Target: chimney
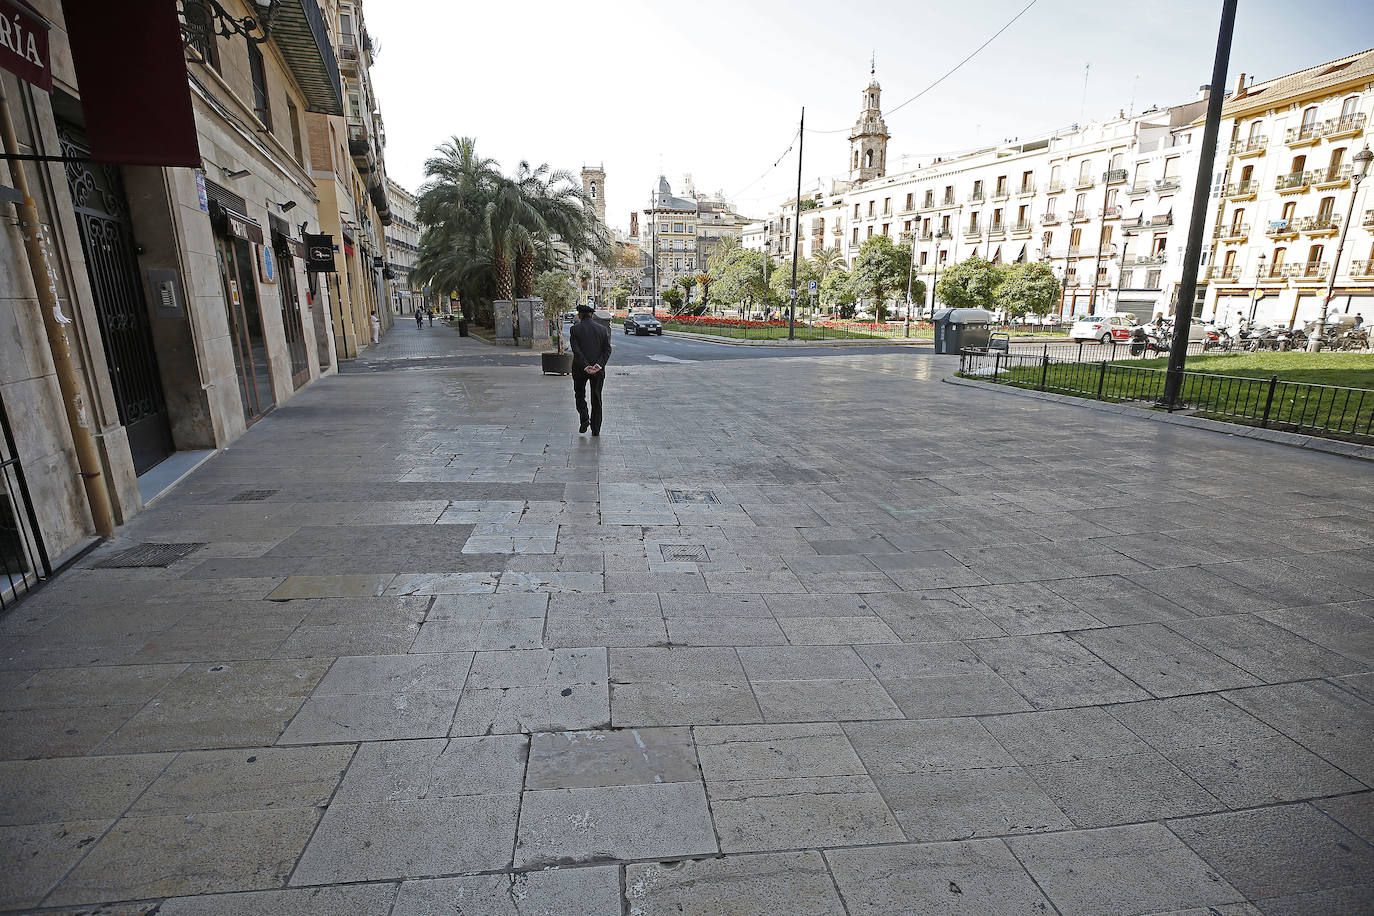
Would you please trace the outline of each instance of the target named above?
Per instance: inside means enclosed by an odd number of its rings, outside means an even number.
[[[1243,96],[1246,92],[1247,87],[1246,84],[1246,73],[1240,73],[1235,94],[1236,98]]]
[[[1199,86],[1197,100],[1198,101],[1208,101],[1210,94],[1210,86],[1206,84]]]

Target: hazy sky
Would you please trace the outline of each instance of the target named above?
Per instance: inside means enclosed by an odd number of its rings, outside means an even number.
[[[944,3],[694,0],[683,2],[454,2],[450,0],[365,0],[364,16],[379,51],[373,73],[386,127],[388,172],[411,190],[423,181],[423,162],[437,144],[454,135],[477,137],[479,151],[511,170],[522,158],[576,171],[585,163],[605,163],[610,225],[627,229],[631,209],[643,209],[661,171],[678,191],[689,172],[698,191],[724,190],[746,214],[759,216],[790,193],[796,179],[796,149],[768,172],[792,140],[803,104],[806,115],[805,178],[845,173],[848,140],[875,53],[885,114],[919,92],[1008,23],[1030,0],[972,0]],[[1166,0],[1136,4],[1036,0],[1026,13],[975,58],[917,101],[888,116],[890,171],[1003,138],[1035,136],[1080,121],[1191,100],[1210,77],[1221,3]],[[1243,71],[1264,80],[1374,45],[1374,4],[1352,0],[1240,0],[1228,85]]]

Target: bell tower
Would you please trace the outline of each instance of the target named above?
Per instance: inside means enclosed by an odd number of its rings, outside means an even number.
[[[890,137],[882,117],[880,104],[881,88],[876,78],[875,67],[871,72],[870,82],[864,91],[861,112],[849,137],[851,145],[849,177],[855,183],[871,180],[885,176],[887,143]]]
[[[606,225],[605,216],[606,212],[605,197],[605,173],[603,165],[591,166],[584,165],[581,171],[581,178],[583,189],[590,200],[598,222],[602,227]]]

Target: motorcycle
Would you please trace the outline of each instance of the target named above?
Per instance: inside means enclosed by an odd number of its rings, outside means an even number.
[[[1131,356],[1141,356],[1147,353],[1163,354],[1169,351],[1168,339],[1163,330],[1157,327],[1136,326],[1131,329],[1129,351]]]
[[[1203,350],[1206,351],[1215,349],[1229,352],[1234,347],[1236,342],[1234,336],[1225,328],[1211,327],[1206,330],[1203,341]]]
[[[1278,332],[1274,329],[1266,327],[1251,329],[1243,335],[1242,341],[1244,349],[1250,352],[1256,352],[1262,350],[1277,350]]]

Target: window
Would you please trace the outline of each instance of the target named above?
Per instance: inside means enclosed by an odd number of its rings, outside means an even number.
[[[1002,226],[1003,218],[1003,210],[999,208],[993,211],[992,222],[993,228],[999,228]]]
[[[291,133],[294,154],[298,163],[304,164],[302,138],[300,129],[299,114],[297,107],[288,99],[287,104],[289,125]]]
[[[1309,267],[1310,267],[1320,262],[1324,250],[1322,245],[1312,245],[1309,251],[1307,261]]]
[[[858,245],[859,241],[859,230],[857,226],[852,229],[852,238],[851,245]]]
[[[1261,139],[1262,121],[1256,121],[1251,123],[1249,131],[1248,140],[1251,144],[1256,143]]]
[[[924,206],[928,208],[934,206],[934,194],[933,190],[927,190],[925,193]]]
[[[1234,265],[1236,258],[1236,250],[1228,250],[1225,256],[1223,266],[1224,270],[1229,272]]]
[[[979,229],[979,212],[974,212],[970,214],[970,220],[968,226],[968,232],[977,232]]]
[[[853,154],[853,168],[857,170],[859,163],[859,153],[856,149]]]
[[[1242,169],[1241,176],[1241,183],[1243,184],[1252,180],[1254,167],[1253,165],[1247,165]]]
[[[1133,272],[1129,270],[1125,270],[1121,272],[1119,283],[1122,288],[1133,288],[1132,282],[1133,280]]]
[[[1082,181],[1090,180],[1092,172],[1092,160],[1086,159],[1080,163],[1079,180]]]
[[[888,216],[891,212],[891,198],[885,198],[883,205],[883,214]]]
[[[909,235],[912,230],[912,221],[907,219],[904,223],[904,227],[903,232]]]
[[[874,233],[874,228],[872,225],[868,225],[866,232],[866,238],[871,238]]]
[[[922,251],[919,256],[919,265],[924,268],[927,264],[928,260],[928,252]]]
[[[591,199],[595,200],[598,195],[597,184],[594,180],[589,183],[589,191]]]
[[[1051,167],[1051,171],[1050,180],[1052,187],[1059,185],[1061,178],[1061,166],[1056,164]]]
[[[945,186],[944,193],[944,202],[951,205],[954,201],[954,194],[953,185]]]
[[[1029,218],[1027,205],[1021,205],[1018,209],[1017,221],[1018,225],[1025,225]]]
[[[905,209],[909,211],[909,210],[913,209],[913,202],[914,194],[909,192],[906,196]]]
[[[1350,119],[1357,113],[1358,101],[1358,96],[1352,96],[1344,100],[1340,116],[1342,120]]]
[[[875,201],[869,200],[867,208],[867,217],[872,218],[875,214]]]
[[[1286,248],[1275,248],[1272,259],[1271,276],[1277,276],[1281,271],[1284,266],[1286,255]]]
[[[672,223],[672,232],[680,234],[683,233],[684,228],[684,224],[679,222]]]
[[[983,180],[975,180],[972,195],[974,199],[981,199],[983,196]]]
[[[1231,226],[1231,234],[1234,236],[1239,234],[1240,227],[1243,225],[1245,211],[1242,207],[1234,211]]]
[[[948,250],[940,250],[938,257],[938,263],[941,265],[945,264],[947,261]]]
[[[996,189],[996,194],[1000,196],[1005,196],[1007,193],[1007,176],[999,176],[997,180]]]
[[[674,270],[682,270],[682,258],[679,257],[674,259]]]
[[[1124,154],[1119,152],[1112,155],[1109,168],[1112,170],[1120,170],[1123,166]]]
[[[263,58],[258,45],[252,42],[246,42],[253,93],[253,105],[255,114],[260,122],[270,130],[272,126],[270,109],[265,74]]]
[[[1076,249],[1080,247],[1081,239],[1081,228],[1075,228],[1071,230],[1069,244],[1072,249]]]
[[[205,64],[218,71],[220,67],[214,24],[207,6],[193,4],[185,7],[183,14],[190,46],[198,52]]]
[[[1074,213],[1075,217],[1085,216],[1087,208],[1086,201],[1086,195],[1081,193],[1076,196],[1074,208]]]
[[[1301,123],[1301,133],[1304,134],[1308,133],[1315,128],[1317,116],[1317,107],[1313,106],[1304,110]]]
[[[658,224],[658,231],[661,233],[666,233],[668,230],[668,224],[665,222]]]
[[[1111,242],[1113,227],[1110,225],[1104,225],[1101,230],[1100,239],[1101,248],[1105,249],[1109,247]]]
[[[873,150],[870,149],[865,152],[865,168],[872,168],[873,164]]]
[[[890,236],[890,223],[884,223],[882,226],[882,236],[886,237]]]
[[[1021,188],[1022,192],[1030,192],[1033,182],[1033,171],[1024,171],[1022,177]]]
[[[1151,290],[1156,290],[1160,289],[1161,270],[1148,270],[1146,273],[1146,283],[1145,288]]]
[[[1295,216],[1296,201],[1290,201],[1284,204],[1282,212],[1282,220],[1285,224],[1283,228],[1287,228],[1291,227]]]
[[[1056,210],[1057,197],[1051,197],[1047,199],[1046,211],[1046,215],[1052,216],[1055,214]]]
[[[1172,180],[1176,182],[1178,179],[1181,157],[1176,156],[1165,159],[1163,176],[1166,181]]]

